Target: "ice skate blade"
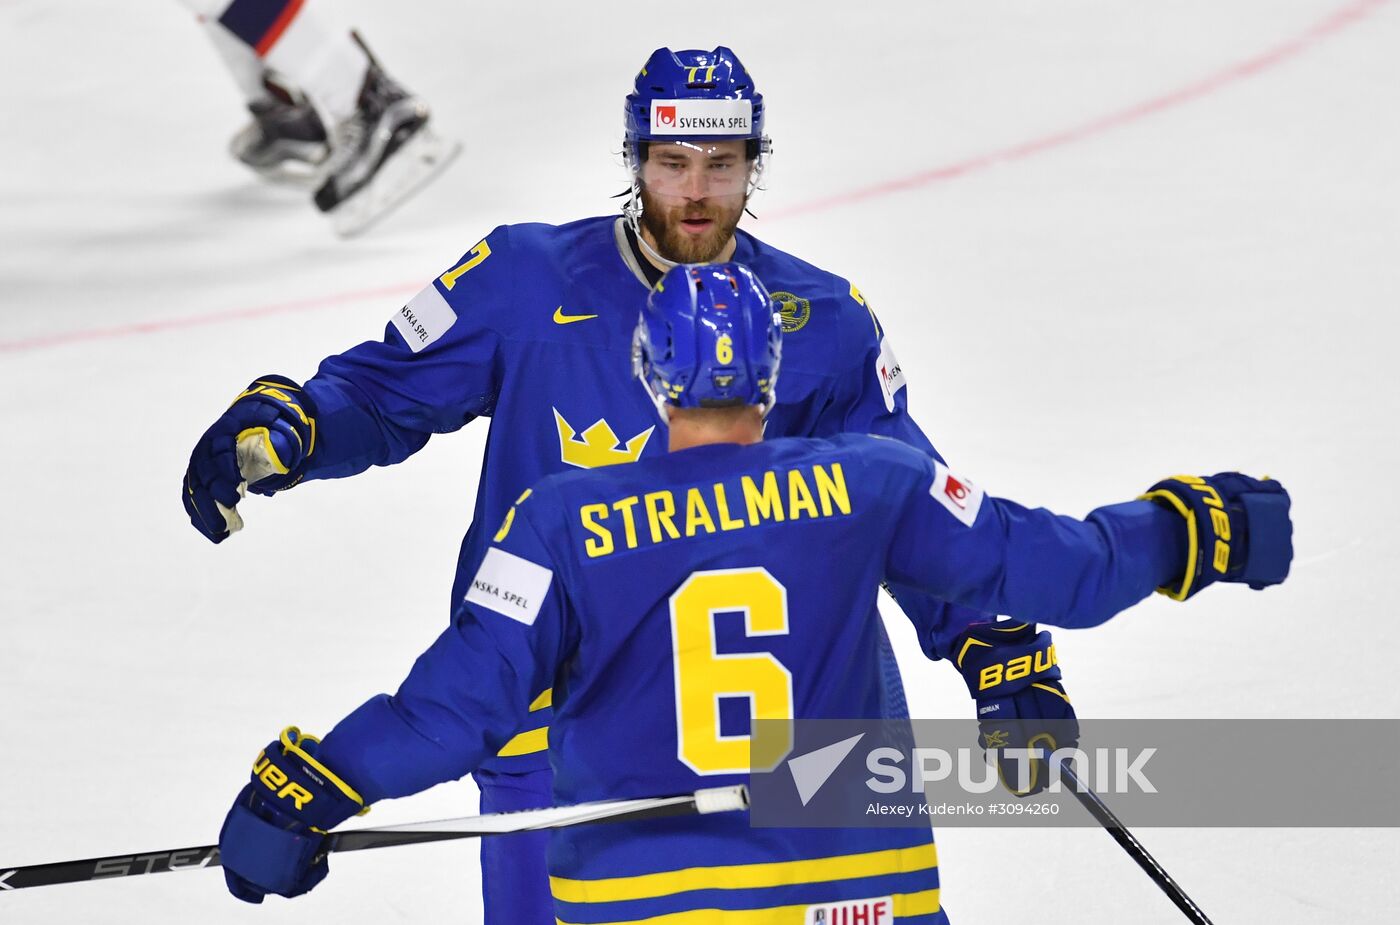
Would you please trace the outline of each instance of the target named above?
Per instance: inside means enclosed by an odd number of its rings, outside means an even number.
[[[324,166],[308,166],[301,170],[283,164],[266,169],[251,168],[260,179],[280,187],[299,190],[315,190],[325,181],[326,173]]]
[[[243,140],[246,130],[230,142],[230,152],[234,159],[264,181],[280,186],[299,189],[316,188],[325,180],[330,162],[328,146],[323,142],[279,141],[261,157],[245,155]]]
[[[391,212],[443,172],[461,150],[461,143],[437,135],[426,125],[417,131],[394,155],[384,162],[369,183],[329,213],[336,234],[347,239],[360,234]]]

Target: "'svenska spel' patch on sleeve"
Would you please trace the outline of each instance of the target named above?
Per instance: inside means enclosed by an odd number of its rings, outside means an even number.
[[[429,284],[409,301],[392,319],[392,323],[414,353],[420,352],[443,336],[456,321],[456,313],[433,284]]]
[[[883,392],[887,410],[891,412],[895,411],[895,394],[906,385],[906,378],[890,344],[888,337],[882,337],[876,364],[876,370]]]
[[[466,601],[479,605],[528,626],[534,623],[550,586],[553,574],[551,570],[493,546],[488,551],[465,597]]]
[[[672,100],[653,100],[651,104],[651,132],[656,135],[693,136],[711,136],[724,135],[747,136],[752,132],[752,102],[748,100],[722,100],[676,99]]]
[[[966,480],[956,476],[943,464],[934,460],[935,475],[930,491],[931,496],[947,509],[960,521],[970,528],[974,523],[984,498],[984,491]]]

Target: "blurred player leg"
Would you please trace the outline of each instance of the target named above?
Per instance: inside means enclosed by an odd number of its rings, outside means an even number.
[[[548,832],[531,832],[484,839],[481,844],[482,883],[485,925],[554,925],[555,917],[546,864]],[[535,808],[553,805],[550,770],[541,770],[517,774],[478,770],[473,776],[481,792],[480,812],[484,814]]]
[[[318,208],[331,215],[336,232],[347,236],[357,234],[397,206],[441,172],[460,151],[460,143],[436,135],[428,126],[430,113],[425,101],[408,93],[384,71],[357,34],[351,33],[352,40],[363,50],[369,62],[358,96],[354,113],[346,119],[337,119],[331,142],[331,161],[326,179],[313,197]]]
[[[299,0],[181,0],[200,15],[248,101],[255,120],[234,138],[233,152],[241,161],[271,179],[319,185],[313,202],[331,216],[338,233],[355,234],[392,209],[444,169],[461,146],[439,138],[428,129],[429,108],[391,79],[348,25],[325,19],[320,7]]]
[[[311,188],[321,182],[329,150],[328,137],[321,117],[304,94],[283,75],[276,74],[250,44],[227,29],[218,19],[229,5],[228,0],[180,0],[194,12],[229,71],[244,98],[252,118],[230,141],[230,153],[239,161],[272,182]]]

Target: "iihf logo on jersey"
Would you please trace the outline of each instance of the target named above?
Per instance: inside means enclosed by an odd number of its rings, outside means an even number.
[[[892,897],[888,897],[854,900],[808,907],[805,919],[806,925],[892,925],[894,918]]]

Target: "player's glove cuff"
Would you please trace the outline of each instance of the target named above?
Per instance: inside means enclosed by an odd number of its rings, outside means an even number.
[[[279,375],[267,375],[256,380],[235,398],[229,409],[239,407],[244,410],[234,418],[242,425],[232,440],[235,446],[250,436],[261,436],[271,473],[262,478],[251,480],[248,488],[256,494],[269,495],[293,486],[300,481],[306,466],[316,447],[316,406],[310,396],[295,381]]]
[[[292,824],[325,832],[349,818],[369,812],[359,792],[316,758],[320,739],[303,734],[296,726],[289,726],[260,753],[254,764],[250,782],[263,801],[264,815],[283,817]]]

